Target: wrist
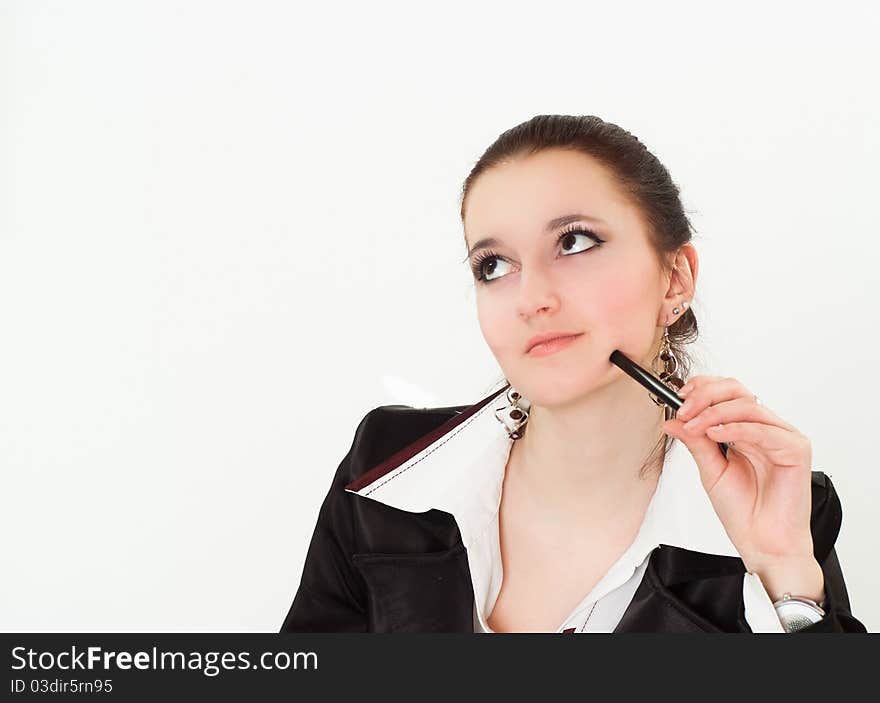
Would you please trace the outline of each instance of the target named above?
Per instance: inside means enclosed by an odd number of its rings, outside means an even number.
[[[788,593],[792,595],[812,600],[821,605],[825,601],[824,576],[821,567],[815,558],[805,559],[801,558],[793,559],[780,558],[765,563],[757,564],[746,564],[747,571],[758,575],[772,602],[780,601],[784,594]]]

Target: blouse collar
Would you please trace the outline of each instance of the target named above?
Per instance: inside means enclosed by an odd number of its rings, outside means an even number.
[[[482,536],[498,514],[506,465],[513,442],[494,414],[495,408],[506,403],[505,387],[461,411],[440,426],[419,438],[345,487],[346,491],[406,511],[419,513],[434,509],[451,513],[457,522],[465,548],[469,549]],[[722,556],[739,556],[715,511],[701,482],[698,466],[687,448],[677,439],[670,449],[638,535],[628,551],[639,558],[661,544]]]

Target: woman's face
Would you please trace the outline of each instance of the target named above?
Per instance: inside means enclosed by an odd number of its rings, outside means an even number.
[[[466,204],[464,227],[471,267],[478,266],[476,274],[490,280],[475,280],[479,324],[485,339],[508,380],[531,402],[547,406],[567,403],[621,378],[624,373],[608,360],[615,348],[647,368],[650,364],[669,314],[663,303],[670,284],[649,245],[646,228],[636,207],[625,199],[602,165],[580,152],[552,149],[502,164],[481,174],[471,187]],[[526,353],[530,337],[548,331],[580,334],[566,346],[550,354]],[[570,215],[565,224],[551,222]],[[489,246],[480,240],[495,239]]]

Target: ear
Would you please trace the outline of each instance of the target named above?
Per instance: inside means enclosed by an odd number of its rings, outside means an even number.
[[[693,303],[695,288],[699,265],[699,261],[696,249],[692,243],[686,243],[677,252],[672,262],[674,267],[671,273],[658,319],[658,326],[669,326],[682,316],[686,310],[681,303],[687,302],[690,307]],[[672,311],[678,307],[678,314]]]

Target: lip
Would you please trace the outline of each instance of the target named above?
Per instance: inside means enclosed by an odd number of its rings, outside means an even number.
[[[552,353],[566,346],[584,333],[548,332],[533,337],[527,342],[526,354],[537,356]]]

